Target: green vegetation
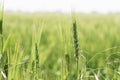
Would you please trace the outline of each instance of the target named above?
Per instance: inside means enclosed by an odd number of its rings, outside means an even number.
[[[120,30],[120,14],[109,14],[105,15],[95,14],[76,14],[75,17],[76,20],[74,22],[70,14],[54,13],[14,13],[6,12],[4,15],[3,27],[3,31],[2,35],[4,36],[4,40],[3,50],[1,50],[1,45],[0,47],[0,51],[5,53],[4,54],[0,53],[1,56],[0,61],[1,61],[0,65],[5,65],[0,67],[1,74],[0,75],[0,80],[4,80],[4,78],[3,73],[5,76],[6,72],[4,70],[6,64],[8,67],[8,80],[119,80],[120,78]],[[2,29],[2,26],[0,26],[0,33]],[[5,61],[2,60],[7,60],[7,65]],[[2,56],[6,54],[8,56]],[[0,45],[2,44],[0,41]]]

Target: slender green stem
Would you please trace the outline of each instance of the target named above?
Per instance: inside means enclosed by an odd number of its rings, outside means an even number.
[[[37,80],[38,78],[39,66],[39,56],[37,44],[36,42],[35,47],[35,57],[36,61],[35,59],[36,69],[36,75],[37,73],[36,78]]]

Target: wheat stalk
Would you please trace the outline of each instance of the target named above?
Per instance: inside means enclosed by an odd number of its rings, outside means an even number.
[[[75,54],[76,64],[76,68],[77,80],[81,80],[79,78],[79,43],[78,39],[77,26],[75,18],[72,25],[74,25],[72,27],[73,31],[73,35],[74,49],[75,53],[74,56]]]
[[[0,29],[1,41],[1,46],[2,44],[1,48],[1,52],[3,48],[3,19],[4,7],[4,2],[2,0],[0,7],[1,7],[0,12],[1,19],[0,20]]]
[[[76,21],[74,21],[73,24],[73,34],[74,46],[75,53],[76,63],[77,68],[78,70],[79,57],[79,46],[78,41],[77,28]]]
[[[69,54],[65,54],[65,58],[66,66],[66,79],[64,80],[68,80],[70,72],[70,58]]]
[[[8,76],[8,61],[7,54],[4,54],[3,49],[3,44],[4,46],[3,39],[3,20],[4,8],[4,0],[2,0],[1,4],[1,8],[0,12],[1,16],[0,23],[0,29],[1,41],[1,51],[3,55],[3,56],[5,59],[5,64],[3,65],[4,71],[4,73],[6,77],[7,80]],[[5,78],[4,75],[3,77]]]

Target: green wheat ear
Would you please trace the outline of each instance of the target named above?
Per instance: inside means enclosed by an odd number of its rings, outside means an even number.
[[[74,20],[73,25],[73,34],[74,46],[75,55],[77,67],[78,70],[78,65],[79,61],[78,63],[79,59],[79,47],[78,40],[77,27],[76,20]]]
[[[0,33],[2,36],[2,20],[0,20]]]
[[[0,5],[0,33],[2,36],[3,30],[3,16],[4,10],[3,12],[4,8],[4,2],[2,1]]]

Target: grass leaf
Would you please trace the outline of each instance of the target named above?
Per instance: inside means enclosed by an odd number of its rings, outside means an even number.
[[[6,48],[7,48],[8,45],[10,40],[11,34],[7,37],[7,39],[4,44],[3,47],[2,53],[4,53]]]

